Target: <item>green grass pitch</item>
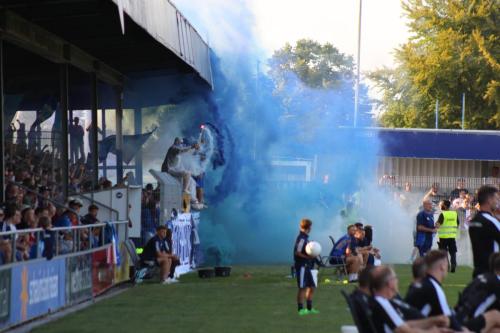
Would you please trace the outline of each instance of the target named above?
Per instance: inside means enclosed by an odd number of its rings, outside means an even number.
[[[196,273],[182,276],[181,283],[174,285],[161,285],[156,282],[146,282],[130,289],[116,296],[97,303],[85,309],[38,328],[34,332],[60,333],[79,332],[107,332],[132,333],[151,332],[171,333],[180,332],[220,333],[229,332],[267,333],[310,332],[339,332],[342,325],[351,324],[352,320],[346,304],[340,293],[341,289],[352,289],[353,286],[334,282],[326,284],[323,282],[328,278],[332,281],[331,271],[322,270],[319,277],[320,283],[314,298],[314,306],[322,312],[318,315],[298,316],[296,310],[296,280],[285,277],[291,272],[288,266],[235,266],[230,278],[199,279]],[[471,278],[471,268],[459,267],[456,274],[450,274],[443,285],[450,305],[455,305],[459,293]],[[411,278],[410,265],[396,265],[396,270],[399,277],[400,292],[404,295]]]

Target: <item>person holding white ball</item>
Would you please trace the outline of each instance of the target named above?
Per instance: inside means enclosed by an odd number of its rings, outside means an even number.
[[[309,243],[308,236],[312,227],[312,221],[305,218],[300,221],[300,232],[296,240],[294,248],[294,261],[298,287],[297,301],[298,307],[298,314],[301,316],[311,314],[319,314],[319,311],[313,308],[312,303],[313,294],[316,287],[316,282],[311,271],[313,267],[316,258],[321,251],[321,246],[316,242]],[[306,307],[304,310],[304,299],[306,299]]]

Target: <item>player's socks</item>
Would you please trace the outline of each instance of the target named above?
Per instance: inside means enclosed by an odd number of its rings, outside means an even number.
[[[312,308],[312,300],[307,300],[307,310],[309,310],[309,312]]]
[[[299,311],[303,310],[303,303],[298,303],[298,311],[301,312]]]

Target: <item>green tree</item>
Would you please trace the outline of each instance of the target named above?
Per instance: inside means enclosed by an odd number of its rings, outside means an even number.
[[[322,44],[316,41],[308,39],[300,39],[293,45],[288,43],[280,49],[275,51],[268,63],[269,67],[268,74],[272,81],[274,86],[273,94],[279,98],[283,112],[280,119],[287,131],[300,134],[299,140],[307,141],[319,136],[322,131],[330,131],[332,126],[345,125],[352,125],[352,120],[354,100],[354,85],[353,81],[355,65],[352,56],[344,54],[330,43]],[[358,123],[366,125],[372,121],[371,115],[364,109],[360,114]],[[365,86],[361,90],[361,99],[368,99]]]
[[[498,62],[500,51],[498,19],[500,13],[498,0],[407,0],[402,4],[405,14],[409,21],[409,28],[412,35],[409,41],[396,50],[396,61],[398,65],[394,70],[385,68],[369,73],[370,77],[383,94],[380,104],[384,111],[380,118],[381,125],[389,127],[434,127],[435,101],[439,99],[439,122],[441,128],[459,128],[461,124],[461,109],[462,93],[466,93],[466,129],[500,129],[500,66]]]
[[[296,42],[295,47],[288,43],[282,48],[274,52],[272,57],[269,62],[270,68],[269,74],[278,85],[278,89],[286,82],[289,72],[293,73],[306,85],[311,88],[322,89],[331,89],[340,88],[346,77],[351,78],[353,73],[354,65],[352,57],[342,53],[330,43],[322,44],[316,41],[309,39],[301,39]]]

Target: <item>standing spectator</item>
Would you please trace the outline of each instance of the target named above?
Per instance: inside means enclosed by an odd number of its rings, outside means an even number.
[[[144,245],[154,234],[156,230],[157,225],[156,220],[156,204],[153,193],[153,188],[152,184],[147,184],[142,196],[141,222],[142,226],[141,225],[142,239]]]
[[[457,180],[457,184],[455,189],[451,191],[450,196],[450,201],[454,202],[453,201],[453,200],[460,197],[460,192],[464,191],[466,195],[468,193],[470,192],[465,188],[465,181],[462,177]]]
[[[74,116],[73,123],[74,124],[70,124],[68,130],[70,138],[70,160],[72,164],[78,162],[80,158],[85,158],[84,151],[84,131],[83,127],[79,123],[79,118]]]
[[[500,168],[498,166],[494,166],[492,169],[492,178],[499,178],[500,176]]]
[[[432,247],[433,236],[436,231],[434,223],[433,206],[432,202],[428,199],[424,199],[423,204],[423,210],[418,213],[416,219],[417,219],[415,245],[419,249],[419,253],[422,258]]]
[[[5,143],[7,147],[13,144],[13,139],[15,130],[16,130],[14,125],[15,124],[11,123],[10,124],[7,128],[5,135]]]
[[[438,234],[439,240],[438,245],[440,249],[448,252],[450,256],[451,268],[451,273],[454,273],[457,265],[456,259],[457,247],[456,243],[456,239],[458,232],[458,215],[456,211],[450,210],[451,204],[449,200],[444,200],[440,203],[440,207],[442,211],[437,220],[436,225],[438,229]]]
[[[469,234],[472,246],[474,269],[473,278],[488,271],[489,262],[488,261],[491,254],[500,251],[500,223],[493,214],[500,207],[498,189],[492,186],[484,185],[478,191],[478,196],[479,210],[469,224]]]
[[[36,130],[37,126],[37,122],[35,121],[30,127],[28,134],[28,150],[32,152],[33,152],[36,150],[37,146],[37,135]]]
[[[20,147],[22,151],[25,151],[27,147],[26,146],[26,124],[19,121],[19,119],[17,119],[18,125],[19,123],[19,128],[17,131],[17,140],[16,142],[19,149]]]
[[[94,124],[93,125],[92,121],[86,129],[87,133],[88,131],[88,143],[90,151],[91,156],[93,156],[94,153],[93,148],[93,139],[94,135],[93,128]],[[97,128],[97,132],[102,135],[103,132],[102,131],[98,126]]]
[[[439,192],[439,183],[433,183],[430,190],[428,191],[424,197],[424,201],[426,200],[430,200],[432,204],[432,206],[433,212],[437,210],[439,203],[443,198],[443,197]]]

